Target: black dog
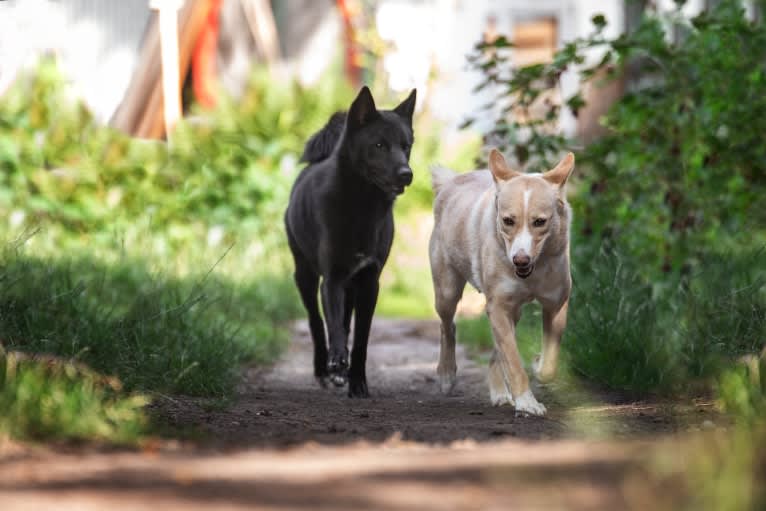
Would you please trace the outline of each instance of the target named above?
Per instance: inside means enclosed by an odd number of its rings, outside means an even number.
[[[413,141],[412,120],[416,96],[415,90],[393,111],[378,111],[368,88],[364,86],[347,112],[334,114],[325,126],[307,142],[302,159],[309,164],[298,177],[293,187],[285,217],[288,240],[295,262],[295,279],[308,315],[314,350],[314,373],[324,387],[329,376],[337,387],[344,385],[348,377],[349,397],[369,397],[365,368],[369,330],[378,295],[378,280],[391,248],[394,226],[392,208],[395,199],[412,180],[413,174],[408,162]],[[354,340],[349,368],[347,341],[353,312],[355,316]],[[322,304],[329,337],[329,358],[324,326],[317,299],[320,275]]]

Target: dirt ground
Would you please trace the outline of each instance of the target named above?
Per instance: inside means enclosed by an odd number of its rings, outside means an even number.
[[[157,441],[138,451],[113,451],[91,448],[58,449],[0,444],[0,510],[135,510],[162,507],[164,511],[187,509],[361,510],[500,509],[643,509],[648,502],[655,504],[663,493],[645,471],[648,453],[675,447],[678,433],[724,427],[724,422],[706,401],[684,404],[633,401],[625,397],[561,383],[534,391],[550,412],[545,418],[517,417],[510,407],[495,408],[489,404],[485,369],[458,350],[459,381],[456,396],[441,396],[434,377],[438,350],[438,323],[431,321],[375,320],[368,357],[368,377],[372,398],[365,400],[349,400],[341,389],[320,389],[312,378],[310,341],[305,324],[298,324],[288,352],[274,368],[246,371],[236,399],[224,407],[180,396],[159,398],[152,412],[172,429],[196,432],[197,441]]]

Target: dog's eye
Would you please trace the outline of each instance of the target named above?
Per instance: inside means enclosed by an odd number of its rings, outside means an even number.
[[[512,226],[516,223],[515,222],[511,217],[503,217],[502,219],[503,223],[507,226]]]
[[[546,221],[546,219],[544,218],[538,218],[533,221],[533,226],[536,227],[541,227],[545,225]]]
[[[374,144],[374,147],[379,150],[384,148],[384,144],[382,142],[378,142]]]

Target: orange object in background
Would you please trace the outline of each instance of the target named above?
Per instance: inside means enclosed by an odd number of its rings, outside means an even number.
[[[217,101],[217,70],[216,65],[217,43],[219,31],[219,16],[222,0],[206,0],[210,3],[209,10],[194,47],[192,58],[192,87],[196,101],[205,108],[215,108]]]
[[[341,15],[343,24],[343,33],[345,53],[345,69],[347,77],[354,87],[359,87],[361,83],[361,58],[356,43],[354,29],[352,22],[354,7],[353,0],[337,0],[337,6]]]

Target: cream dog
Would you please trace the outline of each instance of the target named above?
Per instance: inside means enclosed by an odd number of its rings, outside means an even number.
[[[574,167],[574,157],[571,152],[553,169],[542,174],[524,174],[510,169],[501,153],[493,148],[489,158],[490,171],[481,170],[459,175],[445,168],[432,168],[435,223],[429,246],[436,309],[441,321],[441,349],[437,371],[443,393],[450,393],[456,381],[454,313],[467,281],[486,296],[486,308],[492,328],[495,346],[489,369],[490,399],[494,405],[513,404],[517,412],[543,416],[547,410],[533,395],[517,346],[515,332],[523,304],[536,299],[543,307],[542,351],[533,364],[534,375],[540,382],[549,382],[555,377],[560,344],[565,325],[571,286],[569,247],[571,211],[565,197],[565,185]]]

